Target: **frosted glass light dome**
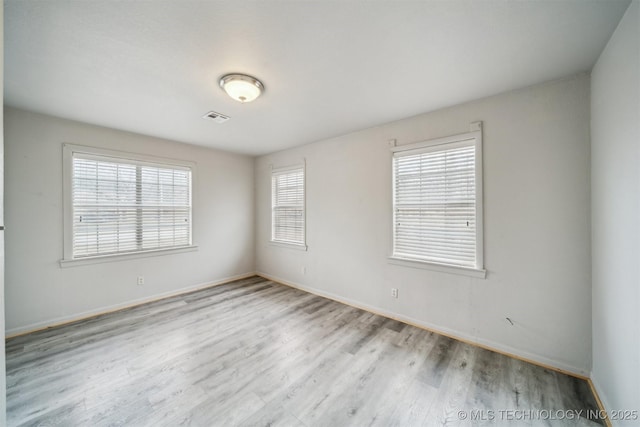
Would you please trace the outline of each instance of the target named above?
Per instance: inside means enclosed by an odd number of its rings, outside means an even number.
[[[242,103],[252,102],[259,97],[264,89],[264,85],[260,81],[253,77],[241,74],[229,74],[222,77],[221,78],[219,83],[221,88],[232,98]]]

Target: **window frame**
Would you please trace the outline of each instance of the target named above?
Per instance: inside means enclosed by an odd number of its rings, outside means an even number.
[[[148,257],[178,253],[196,251],[199,247],[194,244],[194,225],[193,218],[195,206],[194,191],[196,176],[196,162],[172,159],[155,156],[73,144],[63,143],[63,163],[62,167],[63,177],[63,258],[59,261],[60,267],[66,267]],[[120,253],[100,254],[73,258],[73,217],[74,211],[72,191],[73,181],[73,160],[75,152],[87,157],[106,158],[111,158],[116,162],[120,160],[125,163],[147,164],[154,167],[173,167],[177,169],[189,169],[191,173],[191,182],[190,197],[191,201],[190,232],[190,244],[185,246],[149,249]]]
[[[483,157],[482,122],[473,122],[471,126],[471,131],[464,133],[403,145],[391,146],[391,159],[392,171],[391,175],[392,191],[391,212],[392,210],[391,254],[388,258],[390,263],[403,266],[426,269],[481,278],[486,278],[486,271],[484,267],[484,236],[483,203]],[[396,212],[395,205],[396,201],[395,186],[396,177],[395,162],[396,153],[406,153],[417,154],[430,151],[438,151],[436,147],[459,145],[474,139],[475,153],[475,187],[476,249],[476,265],[472,267],[463,266],[400,256],[395,253],[396,239]]]
[[[270,183],[271,190],[270,194],[271,204],[271,230],[269,242],[271,245],[278,246],[305,251],[308,249],[307,244],[307,221],[306,214],[307,214],[306,203],[307,191],[306,160],[301,163],[295,164],[288,166],[275,168],[271,164]],[[298,170],[302,170],[303,178],[303,198],[302,213],[304,225],[303,228],[303,241],[300,243],[278,240],[274,239],[275,231],[274,214],[275,210],[273,188],[273,180],[275,175]]]

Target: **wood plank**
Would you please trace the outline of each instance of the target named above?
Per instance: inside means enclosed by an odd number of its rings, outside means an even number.
[[[597,409],[594,397],[586,381],[477,347],[409,325],[257,277],[252,277],[9,339],[7,343],[7,419],[10,426],[46,425],[229,426],[283,425],[288,426],[347,425],[407,426],[454,425],[458,426],[501,425],[499,420],[461,419],[458,411],[541,410]],[[589,419],[557,421],[537,419],[520,421],[522,426],[602,425]]]

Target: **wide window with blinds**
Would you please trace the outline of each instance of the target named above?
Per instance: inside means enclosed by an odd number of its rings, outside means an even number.
[[[272,241],[275,242],[301,246],[305,246],[305,169],[303,165],[298,167],[275,169],[272,170]]]
[[[479,131],[406,146],[395,147],[393,157],[393,258],[478,270],[483,269],[482,248],[482,184],[481,161],[481,134]]]
[[[70,211],[67,223],[70,227],[70,237],[67,241],[70,247],[65,248],[65,259],[78,259],[188,247],[192,242],[192,169],[188,166],[159,163],[132,158],[120,157],[92,152],[89,147],[84,151],[70,150],[67,154],[69,164],[67,173],[70,180],[69,197]]]

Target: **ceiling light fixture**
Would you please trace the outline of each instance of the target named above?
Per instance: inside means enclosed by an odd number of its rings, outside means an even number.
[[[260,81],[253,77],[242,74],[228,74],[221,77],[219,83],[220,87],[233,99],[242,103],[252,102],[261,95],[264,90],[264,86]]]

